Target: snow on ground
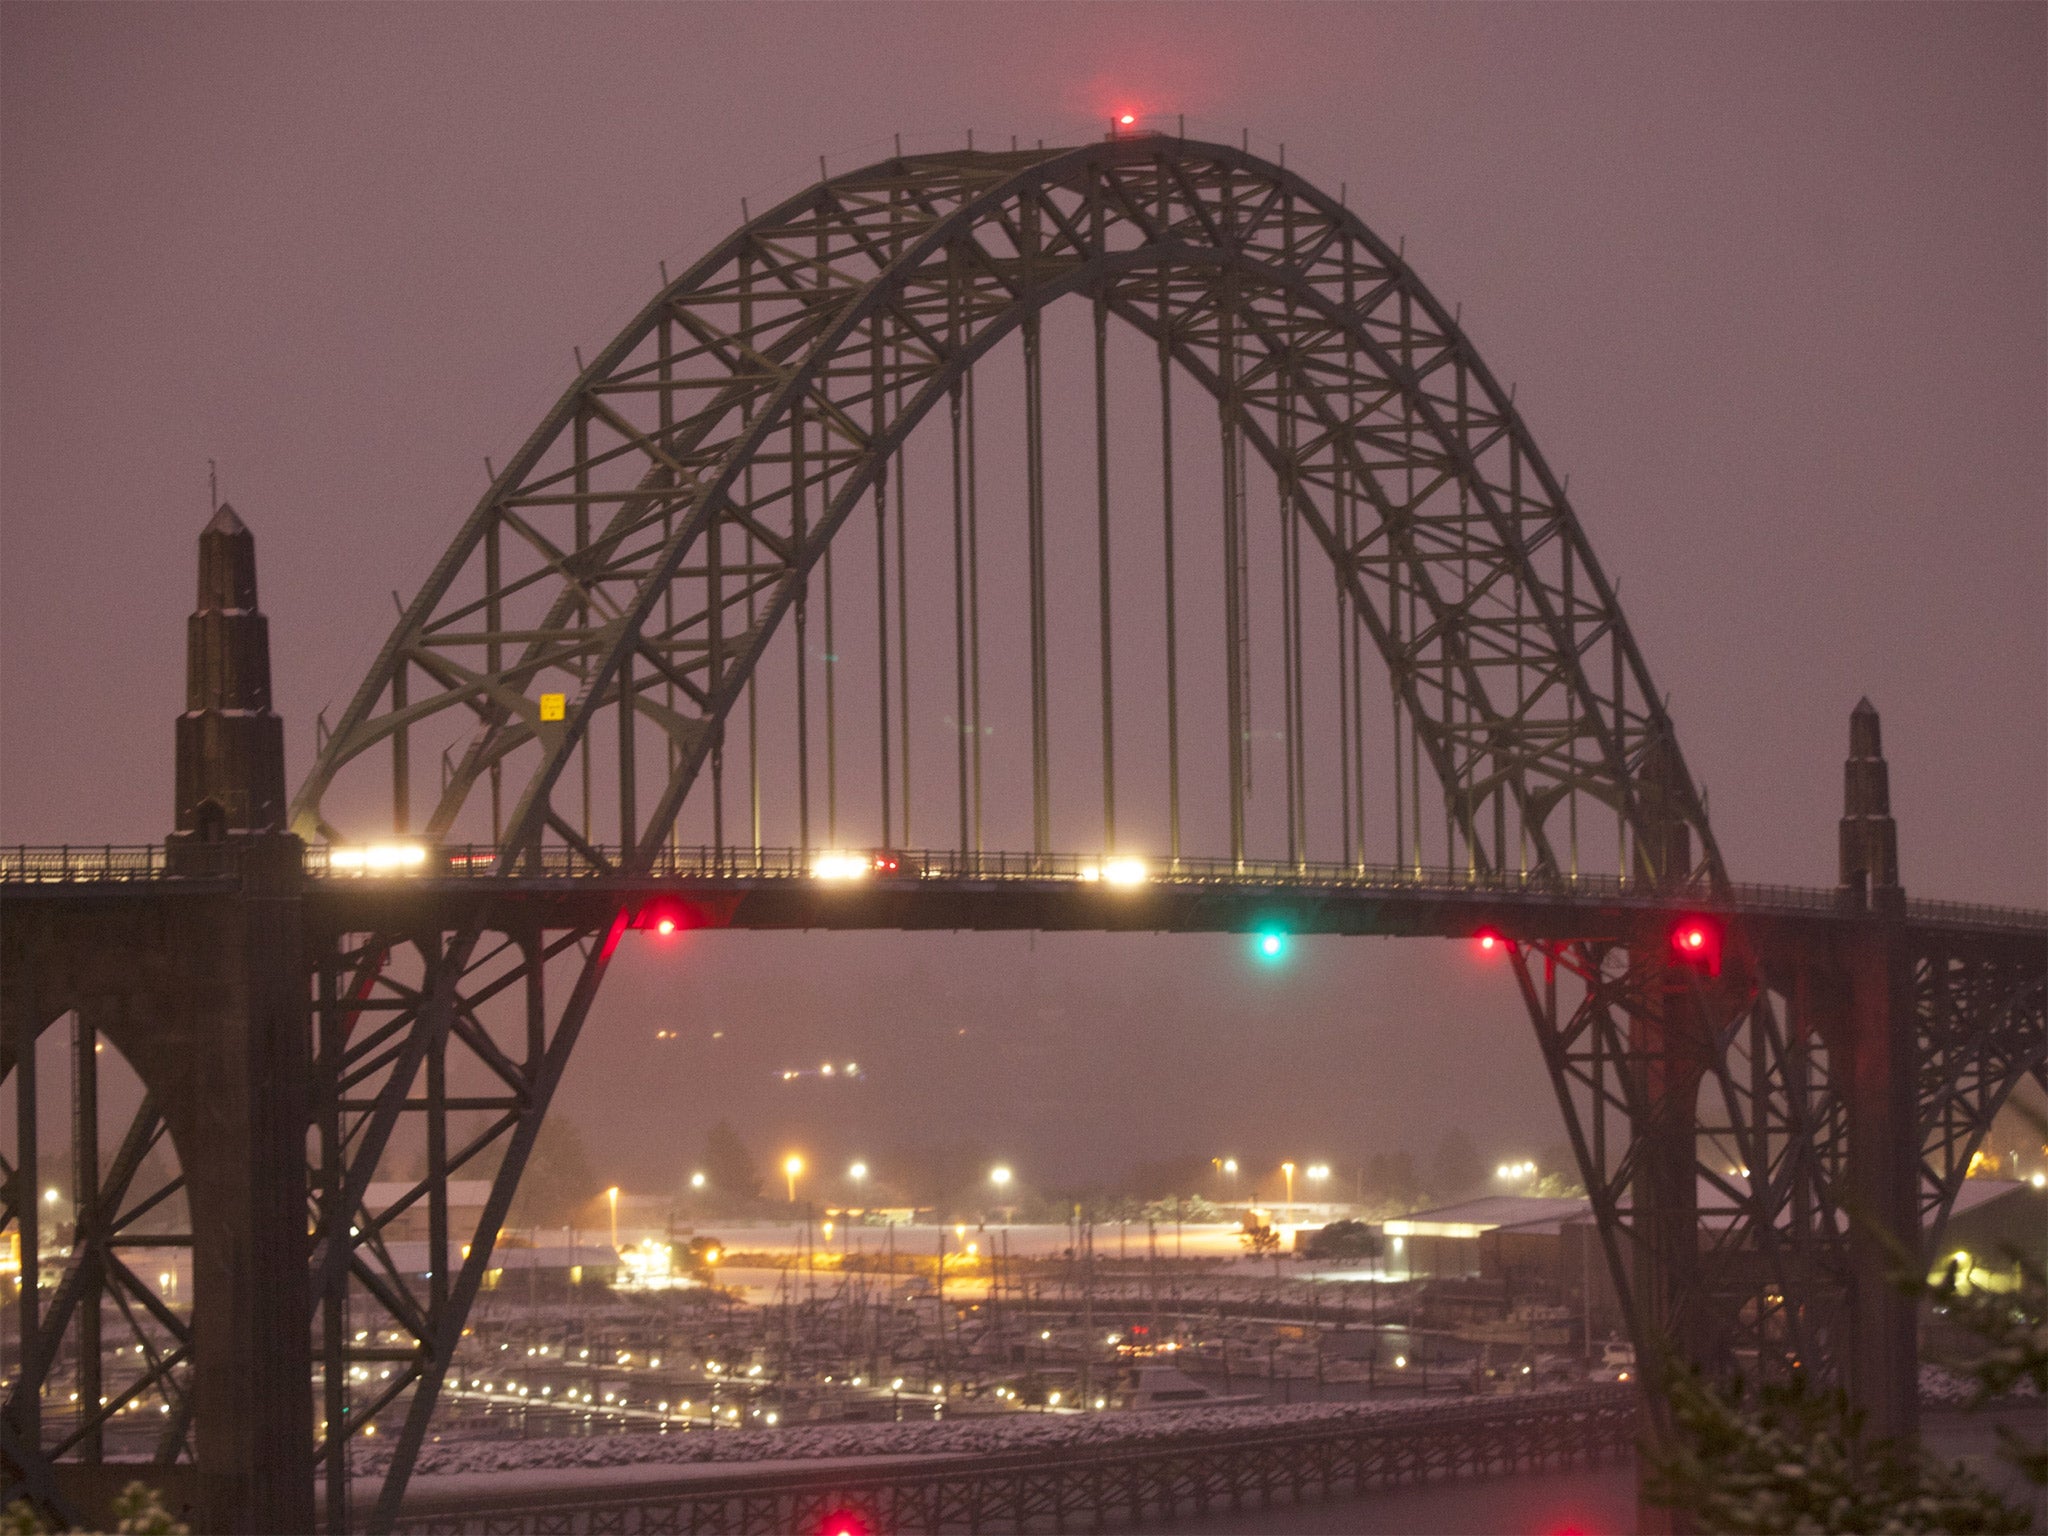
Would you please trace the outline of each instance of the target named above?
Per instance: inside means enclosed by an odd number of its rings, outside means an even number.
[[[763,1429],[430,1443],[422,1449],[417,1471],[424,1474],[509,1472],[524,1470],[876,1456],[963,1454],[1103,1446],[1180,1436],[1257,1430],[1398,1415],[1443,1405],[1443,1400],[1414,1398],[1361,1402],[1161,1410],[1130,1414],[1041,1414],[1024,1412],[928,1422],[831,1424]],[[389,1456],[385,1447],[360,1442],[353,1469],[359,1476],[380,1474]],[[1559,1388],[1518,1395],[1518,1401],[1554,1395]]]
[[[1919,1396],[1923,1405],[1937,1407],[1962,1407],[1976,1403],[1977,1383],[1968,1375],[1951,1367],[1931,1362],[1922,1362],[1919,1367]],[[1993,1401],[2003,1402],[2006,1397],[2023,1398],[2036,1396],[2032,1382],[2020,1381],[2008,1393]]]

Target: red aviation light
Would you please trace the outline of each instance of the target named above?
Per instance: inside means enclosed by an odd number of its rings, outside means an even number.
[[[1722,955],[1722,932],[1719,924],[1706,918],[1689,915],[1678,920],[1670,930],[1670,941],[1674,957],[1679,963],[1710,975],[1718,975],[1721,969]]]
[[[699,926],[692,913],[684,904],[671,898],[656,898],[645,903],[632,917],[630,926],[638,930],[649,931],[663,937],[670,937],[681,931]]]
[[[1491,928],[1482,928],[1475,936],[1478,946],[1482,953],[1489,956],[1504,951],[1509,947],[1508,940],[1496,930]]]
[[[1125,113],[1119,116],[1118,121],[1121,126],[1126,127],[1134,126],[1136,119],[1135,114]]]
[[[820,1536],[870,1536],[870,1527],[860,1515],[852,1511],[839,1510],[828,1514],[820,1528]]]

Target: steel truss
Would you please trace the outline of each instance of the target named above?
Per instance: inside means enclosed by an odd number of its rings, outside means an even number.
[[[0,1043],[0,1081],[13,1077],[16,1144],[0,1157],[0,1237],[17,1236],[22,1277],[57,1271],[55,1285],[21,1286],[3,1370],[8,1390],[0,1414],[0,1448],[13,1475],[37,1504],[76,1523],[77,1516],[56,1486],[55,1463],[147,1458],[158,1467],[192,1460],[190,1374],[193,1344],[189,1312],[176,1307],[176,1286],[151,1285],[145,1272],[165,1267],[189,1277],[193,1239],[181,1209],[184,1181],[154,1097],[143,1096],[110,1160],[102,1161],[101,1077],[106,1043],[89,1018],[75,1011],[69,1015],[70,1158],[57,1168],[43,1167],[36,1043],[41,1031],[29,1029]],[[68,1233],[56,1224],[57,1202],[42,1198],[54,1180],[70,1189]]]
[[[868,498],[876,505],[883,841],[910,819],[908,725],[891,726],[889,646],[895,624],[898,701],[908,693],[901,452],[914,426],[939,411],[953,451],[956,681],[965,719],[976,632],[972,367],[1006,336],[1024,334],[1032,627],[1034,836],[1046,843],[1049,750],[1038,314],[1070,294],[1152,339],[1163,381],[1189,376],[1214,399],[1225,456],[1226,647],[1236,659],[1248,644],[1243,493],[1248,462],[1262,460],[1283,506],[1289,857],[1306,857],[1304,735],[1301,544],[1331,563],[1349,644],[1340,699],[1347,860],[1364,858],[1359,636],[1385,659],[1405,754],[1396,862],[1423,858],[1422,778],[1441,790],[1444,864],[1576,874],[1598,833],[1604,868],[1674,886],[1721,877],[1705,815],[1625,619],[1558,482],[1454,318],[1387,243],[1302,178],[1227,147],[1149,136],[1063,150],[902,157],[820,183],[746,225],[661,293],[589,364],[493,484],[413,600],[326,742],[291,814],[309,840],[343,835],[330,787],[374,748],[390,750],[392,828],[477,837],[525,855],[555,843],[603,865],[600,842],[622,843],[628,871],[651,860],[707,763],[722,844],[726,734],[745,720],[753,842],[759,840],[756,685],[769,640],[786,621],[796,628],[797,842],[819,847],[838,821],[835,671],[824,667],[826,795],[817,804],[813,664],[802,638],[821,608],[831,654],[833,542]],[[1233,659],[1229,703],[1230,855],[1245,858],[1247,678]],[[1108,464],[1098,441],[1102,531],[1104,836],[1114,843],[1114,709],[1108,661]],[[415,740],[443,751],[441,789],[421,815],[413,804]],[[958,775],[962,840],[978,835],[980,804],[963,734]],[[592,749],[617,790],[592,809]],[[889,493],[893,471],[897,593],[889,603]]]
[[[1955,1197],[2000,1108],[2020,1082],[2029,1077],[2048,1090],[2048,965],[2039,945],[1923,932],[1913,948],[1912,997],[1919,1080],[1916,1086],[1920,1120],[1922,1229],[1929,1254],[1937,1252]]]
[[[317,1150],[310,1181],[321,1437],[317,1449],[328,1530],[348,1530],[351,1444],[385,1410],[402,1403],[403,1414],[368,1528],[390,1530],[473,1301],[490,1269],[494,1247],[541,1122],[625,922],[623,913],[605,929],[492,931],[476,919],[457,931],[387,936],[335,935],[318,964],[314,1010],[314,1125]],[[370,1191],[396,1139],[423,1151],[419,1171],[396,1194],[371,1202]],[[452,1226],[447,1182],[456,1176],[488,1177],[491,1191],[471,1231]],[[389,1235],[394,1223],[422,1208],[428,1216],[425,1266],[395,1259]]]
[[[1610,1275],[1633,1339],[1716,1370],[1769,1378],[1799,1369],[1822,1381],[1843,1381],[1854,1269],[1849,1234],[1863,1197],[1849,1183],[1849,1106],[1823,1032],[1835,999],[1828,966],[1756,956],[1735,927],[1727,975],[1712,980],[1674,968],[1663,932],[1649,931],[1600,943],[1514,945],[1517,975],[1595,1212]],[[1922,1251],[1935,1252],[1960,1185],[1998,1110],[2024,1078],[2048,1085],[2048,1032],[2043,1023],[2048,971],[2036,942],[1944,935],[1923,929],[1911,933],[1920,1156],[1918,1204]],[[1884,1267],[1910,1266],[1912,1258],[1892,1255]],[[1646,1349],[1645,1371],[1660,1364]]]
[[[1777,1377],[1799,1368],[1830,1378],[1839,1352],[1847,1286],[1846,1223],[1839,1195],[1846,1154],[1844,1111],[1832,1088],[1828,1054],[1795,997],[1764,982],[1753,962],[1710,980],[1674,969],[1662,931],[1606,943],[1517,946],[1516,970],[1592,1205],[1614,1289],[1647,1373],[1659,1369],[1658,1350],[1668,1349],[1713,1371]]]

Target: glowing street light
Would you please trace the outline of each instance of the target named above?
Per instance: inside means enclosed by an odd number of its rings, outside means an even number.
[[[1293,1204],[1293,1183],[1296,1166],[1292,1161],[1282,1162],[1281,1167],[1286,1182],[1286,1196],[1285,1203],[1287,1207],[1291,1208]]]
[[[616,1252],[618,1246],[618,1238],[617,1215],[620,1190],[619,1186],[612,1186],[605,1191],[609,1206],[611,1245]]]
[[[804,1165],[800,1156],[792,1154],[785,1160],[783,1167],[786,1176],[789,1202],[794,1205],[796,1198],[796,1178],[802,1173]]]
[[[1009,1185],[1013,1177],[1011,1169],[1006,1166],[997,1166],[990,1171],[990,1181],[999,1188],[1003,1188]]]
[[[701,1171],[691,1173],[690,1185],[693,1190],[702,1191],[707,1185],[707,1175]]]
[[[1328,1165],[1324,1164],[1309,1165],[1305,1172],[1310,1181],[1319,1184],[1328,1179],[1330,1172]]]

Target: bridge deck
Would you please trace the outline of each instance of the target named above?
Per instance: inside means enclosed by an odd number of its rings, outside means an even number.
[[[315,845],[305,851],[310,898],[337,925],[371,926],[429,908],[481,906],[493,916],[519,910],[548,927],[601,923],[617,904],[669,900],[680,925],[753,928],[1019,929],[1241,933],[1272,924],[1296,933],[1466,935],[1492,926],[1508,937],[1535,939],[1622,936],[1649,914],[1685,912],[1831,923],[1855,920],[1836,889],[1737,884],[1720,893],[1667,891],[1623,877],[1196,858],[1139,863],[1096,855],[891,849],[892,871],[879,872],[866,852],[825,869],[867,866],[862,874],[821,873],[821,854],[794,849],[665,848],[646,872],[622,873],[620,849],[549,848],[502,873],[495,850],[479,845],[400,845],[367,851]],[[118,845],[0,848],[0,897],[110,895],[137,887],[217,890],[232,880],[232,844],[217,848]],[[2048,939],[2048,911],[1911,899],[1905,917],[1916,928]]]

